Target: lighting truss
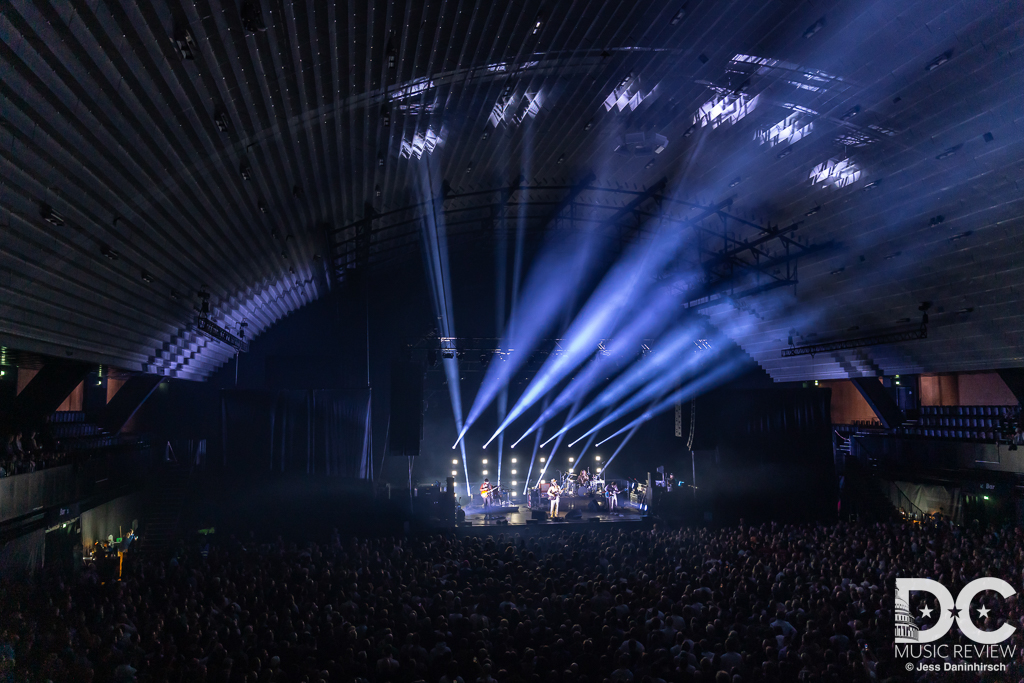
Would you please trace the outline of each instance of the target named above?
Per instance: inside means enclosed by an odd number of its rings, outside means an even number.
[[[809,174],[809,178],[813,184],[830,185],[837,189],[847,187],[861,178],[862,172],[858,164],[848,158],[844,159],[832,158],[815,166]]]
[[[592,174],[576,183],[526,184],[521,178],[508,185],[475,189],[451,188],[440,198],[410,204],[379,213],[367,204],[363,217],[346,225],[325,230],[333,265],[331,276],[338,280],[350,269],[371,263],[379,264],[418,253],[421,221],[435,209],[443,216],[450,240],[492,240],[496,231],[509,230],[521,221],[526,225],[527,237],[538,239],[552,230],[589,229],[622,244],[651,235],[655,225],[696,232],[697,254],[681,256],[703,271],[698,281],[690,284],[687,300],[691,306],[727,291],[732,298],[760,293],[768,288],[796,283],[797,258],[832,246],[799,242],[790,235],[800,224],[785,227],[765,226],[730,211],[731,199],[712,204],[692,202],[666,195],[666,178],[644,189],[598,187]],[[497,343],[489,347],[491,352],[500,349]]]
[[[642,92],[640,78],[630,75],[622,80],[602,102],[606,112],[616,108],[620,113],[628,107],[632,112],[646,99],[653,93],[653,89],[646,93]]]
[[[923,339],[927,338],[927,326],[923,324],[918,328],[913,330],[881,334],[862,337],[787,348],[782,350],[781,357],[786,358],[807,355],[813,356],[817,354],[870,346],[898,343]]]
[[[419,160],[424,153],[431,154],[437,146],[443,144],[443,139],[434,131],[430,127],[423,134],[415,133],[410,141],[403,138],[400,145],[400,157],[408,159],[414,157]]]
[[[535,118],[539,112],[543,102],[543,95],[541,91],[535,92],[526,92],[521,95],[515,92],[501,95],[492,108],[488,121],[491,126],[496,128],[500,125],[520,125],[528,118]]]
[[[768,144],[773,147],[782,144],[793,144],[813,132],[813,121],[808,120],[808,116],[805,112],[795,111],[784,119],[767,129],[758,131],[754,138],[761,144]]]
[[[702,127],[709,126],[713,129],[729,124],[735,124],[755,109],[759,102],[759,95],[750,96],[746,93],[719,93],[702,105],[694,115],[694,123]]]

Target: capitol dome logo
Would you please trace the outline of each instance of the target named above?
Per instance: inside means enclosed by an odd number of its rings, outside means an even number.
[[[898,642],[917,642],[919,637],[919,629],[913,619],[913,617],[905,600],[897,598],[895,602],[895,636]]]

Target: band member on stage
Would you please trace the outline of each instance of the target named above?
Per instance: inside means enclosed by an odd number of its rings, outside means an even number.
[[[483,503],[483,507],[487,507],[493,503],[493,488],[488,479],[486,477],[480,488],[481,496]]]
[[[552,479],[547,494],[550,500],[550,515],[557,518],[558,512],[559,498],[561,494],[561,490],[556,480],[557,479]]]
[[[610,510],[616,510],[618,507],[618,495],[620,491],[618,484],[613,480],[608,483],[606,490],[609,500],[609,504]]]
[[[577,487],[577,491],[581,488],[587,487],[590,482],[590,476],[587,470],[583,469],[578,475],[576,482]]]

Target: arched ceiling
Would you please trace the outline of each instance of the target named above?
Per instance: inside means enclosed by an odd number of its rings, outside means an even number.
[[[628,205],[648,189],[689,206],[672,217],[722,234],[722,243],[700,242],[696,259],[721,263],[724,253],[776,263],[788,247],[816,247],[800,258],[794,284],[742,298],[773,274],[751,268],[731,290],[694,302],[779,380],[1023,366],[1024,226],[1024,16],[1018,3],[890,0],[790,3],[751,0],[668,2],[498,2],[431,0],[356,3],[201,0],[197,2],[12,2],[0,13],[0,224],[0,344],[30,351],[79,357],[130,369],[198,379],[206,377],[234,352],[194,332],[196,291],[207,288],[217,322],[233,330],[244,317],[251,337],[333,287],[349,270],[418,254],[418,240],[388,219],[423,199],[412,190],[429,169],[441,209],[453,215],[476,201],[481,211],[459,229],[468,236],[498,229],[509,211],[523,211],[538,231],[571,201],[620,232],[656,210]],[[909,343],[782,360],[790,338],[797,344],[916,323],[921,301],[932,301],[929,337]],[[760,252],[741,246],[796,224]],[[728,206],[728,216],[703,210]]]

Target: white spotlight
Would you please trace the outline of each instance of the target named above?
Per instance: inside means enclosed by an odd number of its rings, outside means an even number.
[[[454,464],[458,464],[458,460],[457,459],[453,459],[452,463]]]
[[[455,476],[457,476],[458,472],[456,471],[452,471],[452,475]]]
[[[483,470],[482,474],[487,475],[488,473],[488,471],[487,470]]]

